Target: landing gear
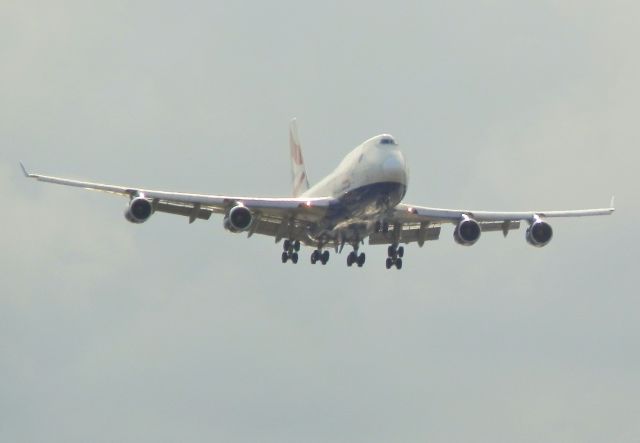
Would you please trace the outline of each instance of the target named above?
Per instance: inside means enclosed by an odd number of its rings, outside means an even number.
[[[311,263],[314,264],[319,261],[324,265],[328,262],[330,255],[328,250],[322,251],[315,249],[311,255]]]
[[[358,267],[362,267],[366,261],[366,257],[364,253],[360,253],[359,256],[356,251],[352,251],[347,257],[347,266],[351,267],[353,264],[357,264]]]
[[[299,257],[297,251],[301,250],[300,249],[300,242],[296,240],[297,241],[293,241],[286,239],[283,243],[283,251],[281,257],[282,263],[286,263],[290,259],[293,264],[297,264]]]
[[[402,268],[403,262],[402,258],[404,255],[404,247],[395,245],[388,246],[388,257],[385,263],[387,270],[394,266],[399,270]]]
[[[362,267],[364,265],[366,258],[365,254],[364,253],[360,253],[360,254],[358,257],[357,263],[358,267]]]
[[[386,222],[380,222],[380,221],[376,223],[376,232],[387,234],[389,230],[389,224]]]
[[[404,255],[404,247],[402,246],[390,245],[388,248],[388,256],[393,258],[394,257],[398,257],[402,258]]]

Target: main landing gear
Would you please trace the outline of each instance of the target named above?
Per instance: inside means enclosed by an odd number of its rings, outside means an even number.
[[[311,255],[311,264],[316,264],[318,261],[322,263],[322,265],[326,265],[329,259],[330,255],[328,250],[322,251],[318,249],[315,249]]]
[[[288,239],[283,242],[283,251],[281,257],[282,263],[286,263],[289,259],[290,261],[295,264],[298,262],[298,252],[301,246],[299,241],[292,241]]]
[[[402,258],[404,254],[404,247],[395,245],[390,245],[388,248],[388,257],[386,260],[386,269],[389,269],[394,266],[399,270],[402,268],[403,263]]]
[[[365,263],[366,257],[364,253],[357,254],[357,251],[353,250],[347,257],[347,266],[350,267],[355,263],[358,267],[362,267]]]

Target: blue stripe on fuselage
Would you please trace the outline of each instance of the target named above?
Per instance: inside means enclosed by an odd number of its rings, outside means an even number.
[[[358,219],[373,219],[399,204],[406,192],[406,185],[398,182],[377,182],[347,191],[338,198],[338,202],[331,205],[327,215],[328,219],[334,223],[351,218]]]

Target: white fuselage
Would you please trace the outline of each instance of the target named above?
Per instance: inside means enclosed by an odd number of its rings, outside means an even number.
[[[393,137],[387,134],[382,134],[369,139],[357,147],[346,156],[334,171],[304,193],[300,197],[332,197],[341,202],[329,212],[326,228],[336,228],[346,225],[379,220],[400,202],[406,193],[408,175],[405,160]]]
[[[367,186],[382,183],[396,183],[406,188],[408,178],[408,174],[404,157],[393,137],[385,134],[373,137],[357,147],[346,156],[334,171],[304,193],[301,197],[322,197],[329,196],[340,199],[344,194]],[[382,144],[381,141],[388,141]]]

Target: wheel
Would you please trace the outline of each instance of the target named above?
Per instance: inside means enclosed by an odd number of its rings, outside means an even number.
[[[396,255],[397,251],[395,246],[394,245],[390,245],[388,248],[388,256],[390,257],[394,257]]]
[[[282,263],[286,263],[287,262],[289,257],[287,252],[283,252],[281,257]]]
[[[397,253],[398,257],[402,258],[404,254],[404,247],[400,246],[397,251]]]
[[[389,257],[389,258],[386,259],[386,269],[390,269],[393,265],[393,259]]]
[[[395,265],[398,270],[402,269],[403,262],[402,259],[398,258],[395,263]]]
[[[286,239],[285,239],[283,243],[283,249],[284,251],[288,251],[290,249],[291,245],[291,244],[290,240]]]
[[[314,250],[311,255],[311,263],[314,264],[318,261],[320,255],[318,250]]]
[[[291,259],[294,264],[297,264],[298,260],[298,253],[295,252],[291,254]]]
[[[388,234],[389,227],[388,223],[384,222],[382,228],[382,232],[386,234],[387,232]]]
[[[330,256],[329,251],[324,251],[321,255],[321,261],[324,266],[328,261]]]
[[[297,253],[300,249],[301,245],[300,246],[300,241],[295,241],[293,244],[293,248]]]
[[[355,254],[356,253],[352,252],[347,256],[347,266],[350,267],[352,266],[355,261]]]
[[[365,254],[361,252],[357,259],[357,263],[358,267],[362,267],[364,265],[366,258]]]

